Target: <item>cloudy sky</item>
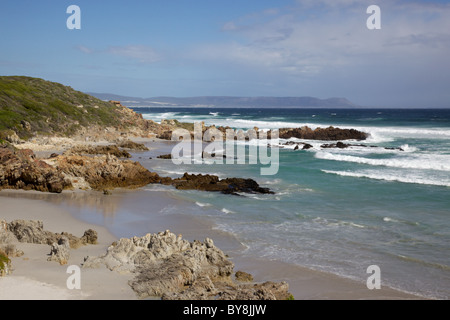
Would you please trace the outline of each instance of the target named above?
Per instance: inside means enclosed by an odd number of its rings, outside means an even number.
[[[238,96],[284,96],[345,97],[360,105],[390,107],[450,107],[450,1],[380,0],[359,1],[351,0],[139,0],[118,1],[66,0],[4,1],[0,4],[0,74],[33,76],[63,83],[81,91],[105,92],[138,97],[169,96],[181,97],[211,95]],[[74,4],[81,8],[81,30],[69,30],[65,24],[70,15],[66,13],[67,7]],[[381,30],[368,30],[366,23],[370,15],[366,12],[369,5],[378,5],[381,10]]]

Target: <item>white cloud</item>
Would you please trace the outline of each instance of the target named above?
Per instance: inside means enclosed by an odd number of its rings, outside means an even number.
[[[315,74],[330,67],[351,67],[370,64],[373,57],[401,62],[404,55],[413,55],[425,57],[450,48],[450,37],[448,31],[450,27],[450,6],[424,5],[412,2],[379,1],[382,13],[382,30],[367,30],[366,21],[369,16],[366,11],[368,5],[361,5],[361,1],[349,0],[326,0],[314,1],[297,1],[297,6],[286,8],[273,9],[268,12],[254,13],[226,23],[221,30],[238,36],[237,41],[203,46],[195,51],[200,60],[205,58],[211,61],[225,61],[248,66],[269,68],[273,71],[304,74],[310,72]]]
[[[140,63],[145,64],[150,64],[161,60],[161,56],[152,48],[147,46],[139,45],[129,45],[127,46],[113,46],[108,48],[107,52],[114,55],[130,58],[136,60]]]
[[[77,47],[76,45],[76,49],[84,53],[89,54],[93,53],[93,50],[87,47],[82,45],[78,45]]]

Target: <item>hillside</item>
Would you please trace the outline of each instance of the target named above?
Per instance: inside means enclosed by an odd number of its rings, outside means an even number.
[[[219,107],[251,107],[268,108],[273,107],[296,108],[353,108],[359,107],[345,98],[335,98],[321,99],[313,97],[243,97],[221,96],[211,96],[189,97],[180,98],[174,97],[161,97],[143,98],[124,96],[120,96],[112,94],[102,93],[88,93],[102,100],[118,100],[126,102],[129,106],[137,106],[141,105],[150,106],[172,106]]]
[[[140,117],[125,107],[101,100],[58,83],[36,78],[17,76],[0,76],[0,139],[14,133],[23,139],[27,139],[38,134],[43,135],[51,135],[70,136],[82,128],[101,127],[111,127],[122,129],[139,124]]]

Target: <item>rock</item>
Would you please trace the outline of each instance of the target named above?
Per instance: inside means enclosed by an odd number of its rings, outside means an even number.
[[[59,242],[54,242],[51,247],[50,258],[49,256],[48,261],[55,261],[63,265],[67,264],[70,257],[70,247],[69,240],[66,236],[62,236],[58,241]]]
[[[356,145],[346,144],[345,144],[341,142],[338,142],[334,144],[325,144],[321,145],[321,148],[338,148],[343,149],[347,148],[351,146],[355,146]],[[357,145],[360,146],[366,146],[364,145]]]
[[[126,140],[118,144],[119,147],[124,148],[141,151],[148,151],[149,149],[143,144],[137,143],[130,140]]]
[[[288,285],[284,283],[269,283],[258,285],[246,285],[242,287],[233,283],[231,276],[233,272],[234,265],[220,249],[216,247],[211,239],[206,239],[202,242],[198,241],[189,242],[168,231],[155,234],[148,234],[142,237],[136,237],[129,239],[122,238],[109,247],[105,255],[98,257],[87,257],[82,266],[84,268],[97,268],[104,266],[111,270],[123,273],[134,273],[135,277],[128,283],[140,298],[153,297],[161,297],[166,300],[178,300],[182,299],[199,300],[220,298],[224,299],[236,297],[269,298],[274,299],[287,294]],[[247,293],[238,294],[242,291]]]
[[[8,229],[12,232],[19,242],[24,243],[43,244],[47,244],[49,245],[57,241],[56,235],[50,232],[43,229],[43,221],[38,221],[16,220],[8,223]]]
[[[4,146],[0,146],[0,188],[34,190],[47,192],[59,193],[71,186],[70,182],[66,181],[64,176],[60,170],[49,165],[43,161],[36,160],[34,153],[30,150],[15,150]]]
[[[58,157],[56,165],[58,169],[68,176],[72,181],[82,177],[92,189],[101,191],[106,189],[123,188],[136,188],[144,186],[151,183],[159,183],[161,179],[158,174],[151,172],[146,169],[139,163],[126,160],[120,160],[114,156],[109,155],[98,157],[76,156],[70,156]]]
[[[256,284],[240,285],[235,288],[227,288],[221,292],[218,293],[218,300],[287,300],[291,295],[288,291],[290,286],[285,282],[276,283],[269,281],[261,284]]]
[[[94,245],[98,243],[98,234],[95,230],[91,229],[85,231],[81,239],[82,244],[92,244]]]
[[[343,129],[331,127],[325,128],[317,128],[313,130],[307,126],[299,128],[285,128],[279,129],[279,138],[285,139],[296,138],[300,139],[317,140],[350,140],[348,139],[357,140],[364,140],[368,138],[368,134],[354,129]]]
[[[237,271],[235,275],[235,279],[238,281],[243,282],[252,282],[253,280],[253,276],[251,274],[241,271]]]
[[[22,128],[27,131],[31,131],[32,127],[31,129],[31,125],[28,121],[22,120],[21,123]]]
[[[65,152],[65,155],[81,155],[85,154],[96,155],[113,155],[119,158],[131,158],[131,154],[126,151],[121,150],[115,145],[109,145],[107,146],[78,146],[71,149]]]
[[[71,248],[77,248],[89,244],[96,244],[98,239],[97,232],[91,229],[85,231],[83,236],[80,238],[66,232],[59,234],[44,230],[43,221],[21,220],[16,220],[8,223],[8,229],[15,237],[19,242],[23,243],[44,244],[51,245],[56,242],[57,244],[60,239],[64,237],[68,239]]]
[[[166,155],[161,155],[156,158],[161,159],[169,160],[172,159],[172,155],[170,154],[164,154]]]
[[[252,179],[234,178],[229,178],[220,180],[218,176],[206,174],[208,175],[197,174],[199,175],[185,173],[181,178],[168,180],[165,184],[170,184],[181,190],[197,190],[217,192],[221,192],[225,194],[233,194],[235,195],[241,192],[244,193],[251,193],[274,194],[270,189],[260,187],[258,183]]]

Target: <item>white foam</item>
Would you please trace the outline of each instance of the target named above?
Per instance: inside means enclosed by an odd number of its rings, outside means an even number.
[[[423,176],[416,174],[410,174],[406,175],[399,172],[396,174],[392,172],[385,173],[378,171],[356,172],[340,171],[324,170],[320,171],[331,174],[335,174],[341,176],[360,178],[365,178],[405,183],[420,184],[428,185],[443,186],[450,187],[450,179],[444,179],[437,177],[431,178]]]
[[[229,214],[236,213],[232,211],[225,208],[224,207],[221,211],[226,214]]]
[[[196,205],[200,207],[208,207],[212,206],[211,204],[207,203],[195,202]]]
[[[328,152],[320,151],[316,153],[315,157],[319,159],[365,164],[375,166],[382,166],[399,168],[431,170],[446,171],[450,171],[450,155],[438,154],[424,154],[412,155],[407,157],[384,159],[374,159],[354,156],[350,155],[335,154]]]

